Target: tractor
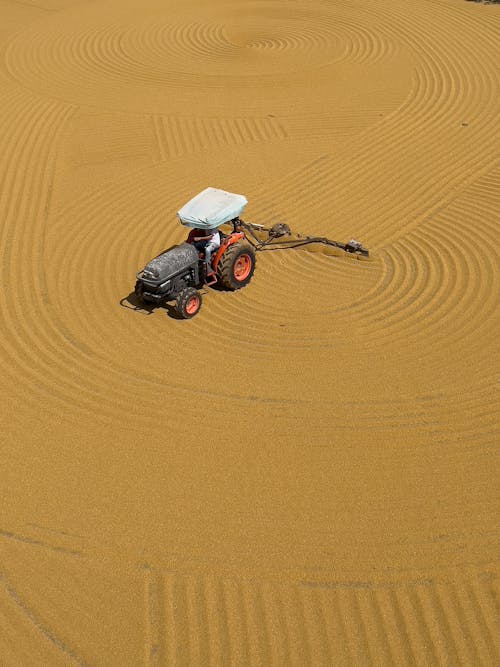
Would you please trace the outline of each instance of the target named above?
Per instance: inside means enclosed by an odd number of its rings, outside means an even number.
[[[308,236],[293,234],[286,223],[277,223],[270,227],[244,222],[239,216],[248,202],[245,196],[210,187],[198,194],[178,211],[177,216],[181,224],[191,229],[186,241],[167,250],[150,261],[136,276],[135,294],[138,301],[143,303],[158,304],[175,300],[175,310],[180,318],[191,319],[201,308],[201,295],[199,290],[205,286],[218,286],[226,290],[238,290],[250,282],[254,273],[256,260],[256,251],[292,249],[313,244],[319,244],[332,247],[358,259],[367,258],[369,254],[360,242],[353,239],[344,244],[324,237]],[[198,242],[200,233],[206,233],[206,238],[218,232],[219,244],[211,253],[209,262]]]
[[[200,309],[202,301],[200,289],[205,286],[219,286],[227,290],[237,290],[249,284],[255,269],[255,248],[245,240],[245,234],[241,227],[242,222],[239,217],[247,202],[246,197],[214,188],[206,188],[178,211],[177,216],[181,223],[192,229],[186,241],[167,250],[150,261],[136,276],[135,295],[139,301],[154,304],[175,300],[175,309],[179,317],[190,320]],[[213,254],[209,266],[204,260],[203,252],[196,248],[193,235],[194,230],[218,230],[220,235],[220,245]],[[219,230],[220,226],[230,223],[229,234]]]

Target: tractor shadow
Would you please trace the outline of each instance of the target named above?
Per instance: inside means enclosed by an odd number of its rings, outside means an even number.
[[[133,290],[129,295],[120,299],[119,304],[121,307],[146,315],[151,315],[157,307],[155,304],[146,304],[139,301]]]
[[[165,311],[166,315],[172,319],[177,320],[184,320],[184,319],[176,310],[174,305],[169,303],[164,303],[162,307]]]

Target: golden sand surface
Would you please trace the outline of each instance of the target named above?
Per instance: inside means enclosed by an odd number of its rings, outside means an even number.
[[[453,0],[101,0],[0,0],[0,366],[1,370],[0,665],[381,665],[500,665],[499,599],[498,402],[494,376],[498,368],[500,7]],[[259,254],[252,284],[237,293],[207,290],[200,314],[190,321],[175,320],[162,309],[136,312],[126,307],[137,269],[185,235],[174,214],[187,200],[209,185],[247,195],[246,220],[263,225],[284,221],[295,231],[346,241],[354,235],[371,250],[370,261],[303,250]]]

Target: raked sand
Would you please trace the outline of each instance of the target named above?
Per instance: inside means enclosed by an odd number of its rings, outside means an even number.
[[[455,0],[233,0],[110,0],[99,2],[63,0],[0,1],[0,366],[1,370],[0,665],[256,665],[486,665],[500,665],[499,601],[498,396],[499,209],[500,7]],[[371,251],[370,261],[301,250],[259,254],[252,284],[235,294],[208,290],[199,316],[180,322],[159,308],[150,314],[125,307],[138,270],[154,255],[185,237],[174,213],[193,195],[210,185],[247,195],[246,219],[259,224],[286,222],[295,231],[338,239],[359,238]]]

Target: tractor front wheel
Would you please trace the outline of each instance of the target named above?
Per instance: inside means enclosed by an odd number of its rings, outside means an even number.
[[[175,308],[177,313],[184,319],[189,319],[193,317],[197,314],[201,307],[201,296],[195,288],[188,287],[181,291],[176,300]]]
[[[144,300],[143,295],[143,287],[142,283],[138,280],[135,285],[134,291],[136,298],[140,305]]]
[[[227,248],[219,261],[217,269],[219,283],[227,289],[232,290],[240,289],[249,283],[253,275],[255,268],[255,250],[249,243],[235,243]]]

